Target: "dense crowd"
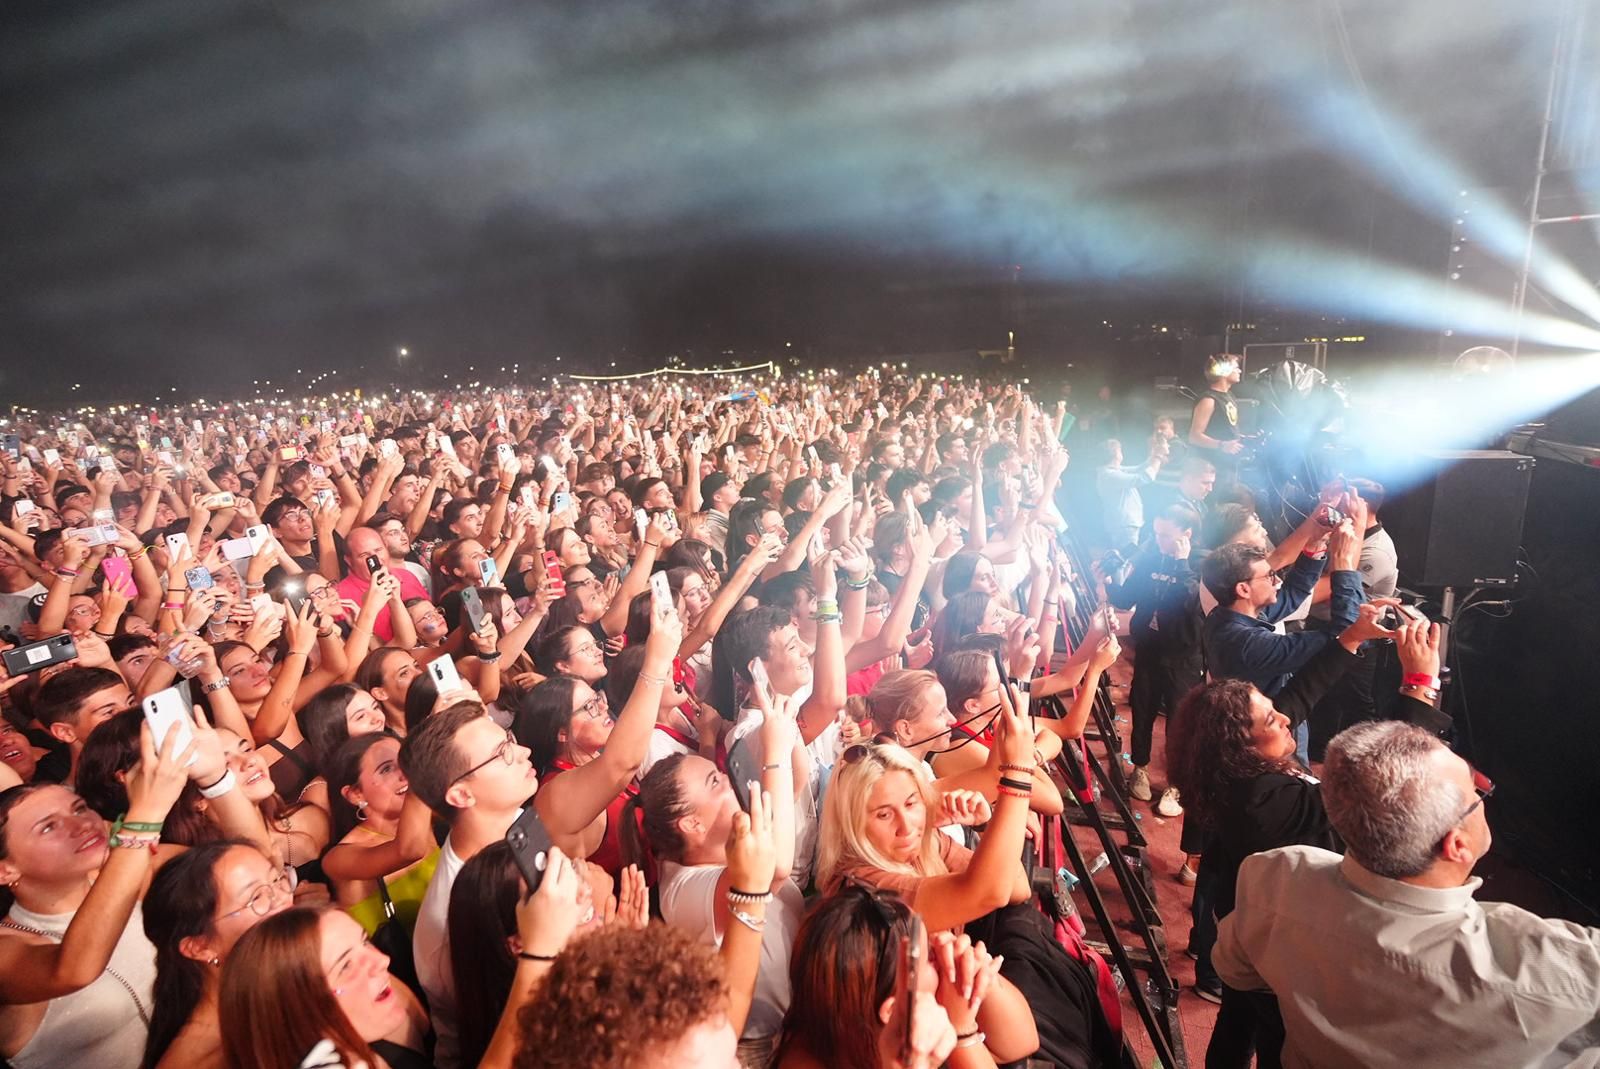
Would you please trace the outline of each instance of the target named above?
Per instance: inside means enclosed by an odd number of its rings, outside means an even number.
[[[1155,420],[1138,464],[1088,411],[1034,399],[1019,385],[873,374],[759,381],[696,379],[133,411],[18,419],[0,459],[0,628],[5,654],[0,752],[0,1053],[14,1069],[653,1066],[1113,1066],[1127,1064],[1114,975],[1077,928],[1037,908],[1037,860],[1072,799],[1054,769],[1082,735],[1132,618],[1132,794],[1166,816],[1184,815],[1202,994],[1223,1004],[1209,1064],[1415,1064],[1540,1064],[1594,1022],[1597,935],[1471,900],[1471,866],[1489,845],[1471,770],[1437,739],[1438,629],[1398,605],[1379,485],[1341,477],[1274,543],[1256,514],[1224,357],[1193,413]],[[1451,963],[1450,923],[1423,924],[1427,893],[1454,895],[1477,956]],[[1166,713],[1167,788],[1152,792],[1152,739]],[[1100,455],[1071,492],[1067,442]],[[1396,949],[1373,934],[1405,912],[1412,940]],[[1339,963],[1308,980],[1297,963],[1325,951]],[[1095,550],[1088,575],[1073,570],[1070,543]],[[1079,611],[1093,622],[1072,641],[1063,622]],[[1493,1048],[1477,1033],[1515,1018]],[[1427,1008],[1448,982],[1451,1008]]]

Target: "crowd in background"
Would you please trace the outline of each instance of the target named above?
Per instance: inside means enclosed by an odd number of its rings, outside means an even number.
[[[1215,358],[1199,405],[1111,436],[1106,413],[1036,400],[1019,384],[880,375],[623,383],[66,415],[13,423],[0,464],[0,632],[5,650],[0,755],[0,1053],[14,1069],[649,1066],[1113,1066],[1127,1063],[1114,975],[1079,930],[1037,908],[1037,859],[1071,801],[1053,768],[1082,735],[1127,634],[1133,663],[1131,793],[1166,817],[1184,816],[1202,995],[1223,1005],[1208,1064],[1514,1064],[1590,1048],[1599,971],[1596,934],[1471,901],[1471,868],[1489,844],[1471,770],[1438,740],[1438,630],[1397,604],[1395,551],[1381,527],[1382,487],[1352,475],[1324,486],[1295,529],[1274,542],[1259,518],[1230,389],[1238,366]],[[1470,968],[1450,962],[1452,909],[1479,951]],[[1167,785],[1156,795],[1151,741],[1166,715]],[[1295,957],[1327,951],[1341,964],[1307,980]],[[1087,601],[1093,623],[1073,643],[1063,622]],[[1068,542],[1098,550],[1088,575],[1074,570]],[[1407,922],[1398,958],[1373,933]],[[1513,1016],[1519,1023],[1493,1047],[1476,1034]],[[1338,947],[1317,948],[1316,930],[1342,926]],[[1457,1003],[1427,1008],[1448,981]]]

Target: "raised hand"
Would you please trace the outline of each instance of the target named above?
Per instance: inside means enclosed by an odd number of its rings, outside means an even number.
[[[574,865],[559,848],[552,846],[546,856],[546,868],[538,889],[521,900],[516,909],[517,928],[521,951],[542,956],[551,956],[561,953],[580,922],[579,895],[579,882],[582,878]]]
[[[749,813],[739,812],[735,814],[727,845],[727,868],[731,887],[754,891],[771,888],[776,872],[776,848],[770,795],[761,790],[758,783],[749,783]]]
[[[991,807],[987,799],[977,791],[965,790],[943,791],[940,801],[940,808],[936,823],[940,825],[953,824],[968,827],[980,826],[987,823],[991,816]]]

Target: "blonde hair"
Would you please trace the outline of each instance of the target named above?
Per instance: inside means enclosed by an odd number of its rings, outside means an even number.
[[[873,686],[867,696],[867,705],[874,725],[881,731],[893,733],[896,720],[911,718],[908,714],[930,688],[940,683],[934,672],[924,669],[901,669],[887,672]]]
[[[900,745],[873,744],[864,746],[865,754],[851,763],[839,762],[831,778],[825,799],[817,858],[817,886],[827,887],[845,870],[863,865],[891,872],[923,877],[941,875],[947,872],[936,838],[940,833],[935,821],[940,805],[929,768]],[[927,814],[918,855],[913,863],[894,861],[883,855],[864,833],[868,818],[868,798],[876,783],[890,772],[902,772],[911,776],[917,785]]]

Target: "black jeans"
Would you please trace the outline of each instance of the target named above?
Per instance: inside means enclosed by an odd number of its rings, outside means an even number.
[[[1170,732],[1172,717],[1185,694],[1203,680],[1203,671],[1186,656],[1176,657],[1156,639],[1148,638],[1139,642],[1135,650],[1134,673],[1130,683],[1128,700],[1133,724],[1130,754],[1132,764],[1143,767],[1150,763],[1156,717],[1164,712],[1168,715]]]
[[[1279,1069],[1284,1035],[1283,1025],[1275,997],[1267,992],[1240,992],[1224,984],[1221,1006],[1213,1033],[1205,1054],[1205,1069],[1250,1069],[1252,1055],[1258,1069]]]

